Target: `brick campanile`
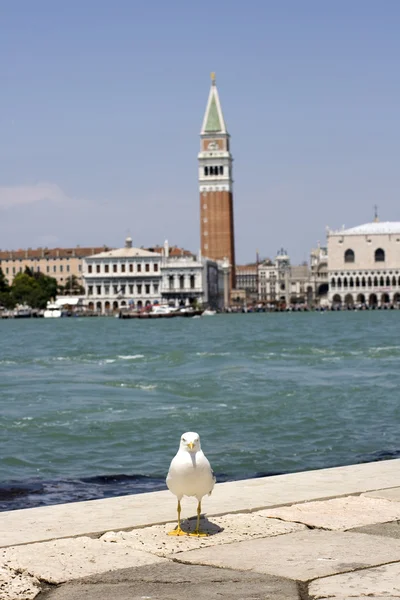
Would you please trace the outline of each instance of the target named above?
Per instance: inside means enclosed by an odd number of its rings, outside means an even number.
[[[230,151],[230,137],[226,129],[215,80],[215,74],[211,73],[211,86],[201,131],[201,148],[198,156],[199,164],[200,218],[201,251],[203,256],[216,260],[228,259],[231,269],[230,285],[231,289],[235,287],[235,255],[234,232],[233,198],[232,157]]]

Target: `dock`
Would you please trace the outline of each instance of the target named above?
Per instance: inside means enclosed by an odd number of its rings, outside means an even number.
[[[208,537],[171,537],[166,534],[176,527],[176,498],[168,491],[163,491],[12,511],[0,513],[0,599],[5,600],[32,600],[41,594],[48,600],[94,600],[111,597],[115,600],[150,598],[161,600],[196,598],[200,600],[273,598],[277,600],[303,600],[359,598],[400,598],[400,459],[216,484],[212,496],[204,498],[201,528],[208,533]],[[182,502],[183,531],[192,532],[195,524],[196,500],[185,497]]]

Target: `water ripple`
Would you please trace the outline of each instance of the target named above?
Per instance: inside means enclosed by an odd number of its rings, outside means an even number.
[[[164,477],[182,431],[195,429],[201,434],[204,447],[220,480],[317,468],[399,456],[398,433],[400,414],[397,391],[400,387],[400,346],[398,342],[400,310],[351,313],[296,314],[223,315],[201,320],[180,319],[150,322],[134,322],[111,319],[62,319],[49,323],[41,320],[0,321],[0,404],[1,414],[0,457],[0,510],[160,489],[164,487]]]

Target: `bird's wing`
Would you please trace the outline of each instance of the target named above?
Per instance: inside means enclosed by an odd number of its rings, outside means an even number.
[[[216,476],[212,468],[210,467],[211,468],[211,472],[213,483],[211,489],[208,494],[210,496],[212,493],[214,486],[216,482]]]

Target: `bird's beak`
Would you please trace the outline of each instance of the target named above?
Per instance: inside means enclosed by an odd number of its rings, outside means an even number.
[[[193,450],[194,448],[194,443],[192,442],[190,442],[187,444],[190,450]]]

